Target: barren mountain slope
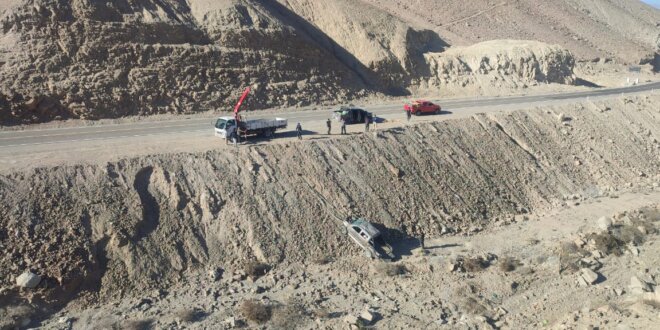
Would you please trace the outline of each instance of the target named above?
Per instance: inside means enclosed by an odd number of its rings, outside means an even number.
[[[418,125],[343,139],[289,143],[192,154],[178,154],[144,157],[97,165],[86,165],[43,168],[0,176],[0,247],[5,253],[0,256],[0,290],[6,295],[13,295],[12,277],[30,268],[47,278],[40,292],[52,298],[83,288],[106,297],[128,295],[131,288],[166,287],[177,281],[183,270],[209,264],[237,266],[252,259],[273,264],[307,260],[354,251],[354,245],[348,245],[339,221],[348,215],[362,215],[386,227],[390,239],[400,235],[439,234],[446,226],[465,233],[508,222],[512,216],[550,207],[569,194],[601,195],[620,188],[636,187],[643,190],[658,182],[660,152],[658,96],[628,99],[502,114],[477,115],[466,119]]]
[[[289,24],[281,12],[274,12],[272,7],[227,0],[218,2],[201,14],[198,6],[189,7],[186,1],[149,1],[129,2],[32,0],[6,11],[0,23],[3,43],[4,65],[0,66],[0,99],[10,104],[10,109],[3,109],[0,115],[2,121],[36,121],[62,117],[83,117],[94,118],[170,112],[186,112],[228,107],[242,87],[252,85],[258,87],[248,102],[251,107],[258,108],[279,105],[307,104],[359,96],[365,88],[363,79],[293,23]],[[210,23],[209,33],[204,29]]]
[[[72,0],[12,0],[3,3],[0,21],[0,124],[29,123],[64,118],[105,118],[162,113],[186,113],[230,108],[244,87],[253,86],[254,90],[246,106],[252,109],[342,102],[370,95],[406,95],[421,89],[437,94],[438,86],[451,86],[437,77],[437,60],[428,60],[451,45],[466,45],[489,39],[543,40],[551,43],[525,52],[525,66],[502,62],[507,83],[503,84],[455,58],[448,61],[469,69],[462,72],[469,76],[444,95],[463,95],[494,90],[498,94],[540,83],[573,81],[573,57],[561,47],[567,47],[583,58],[609,56],[637,63],[643,57],[650,60],[657,45],[656,11],[623,2],[594,1],[570,3],[566,1],[493,3],[416,1],[413,6],[391,1],[359,0],[317,1],[305,0],[271,1],[239,0],[144,0],[134,1]],[[503,55],[498,58],[485,58],[484,62],[495,63],[503,58],[514,59],[505,47],[491,54]],[[557,66],[544,63],[547,58],[561,59]],[[523,67],[531,67],[540,74],[528,75]],[[555,72],[541,72],[546,68],[564,68]],[[519,77],[536,78],[532,83]],[[560,79],[542,79],[561,75]]]
[[[609,57],[625,63],[637,63],[653,59],[653,54],[658,52],[658,43],[660,35],[660,11],[635,0],[559,0],[541,1],[531,0],[509,1],[492,0],[474,1],[452,0],[445,1],[421,0],[412,2],[393,0],[361,0],[378,6],[416,26],[436,30],[444,40],[453,45],[468,45],[485,40],[500,39],[516,39],[537,40],[566,47],[580,59],[587,59]]]
[[[383,85],[391,93],[397,94],[409,84],[411,80],[427,72],[425,60],[423,54],[427,52],[440,52],[448,45],[433,32],[428,30],[416,30],[395,16],[387,13],[380,8],[354,0],[320,1],[298,0],[282,1],[289,8],[320,29],[362,64],[371,70],[377,77],[376,81]]]
[[[449,94],[458,91],[471,91],[475,94],[489,94],[491,90],[514,89],[519,89],[542,83],[574,84],[575,80],[573,69],[575,62],[573,55],[566,50],[556,45],[552,46],[540,42],[532,41],[495,40],[483,42],[467,47],[453,47],[444,53],[428,53],[424,55],[428,64],[428,74],[421,77],[419,81],[419,91],[429,90],[434,91],[440,90]]]

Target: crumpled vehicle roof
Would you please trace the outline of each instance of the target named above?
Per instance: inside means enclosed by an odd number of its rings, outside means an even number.
[[[374,238],[380,236],[380,231],[369,222],[363,219],[355,219],[351,224],[352,226],[356,226],[367,232],[368,235],[372,238]]]

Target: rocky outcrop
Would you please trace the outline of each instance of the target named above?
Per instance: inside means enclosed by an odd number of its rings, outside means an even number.
[[[430,52],[440,52],[448,46],[436,33],[430,30],[414,28],[397,17],[377,7],[361,1],[348,0],[326,1],[289,0],[285,3],[293,11],[322,31],[337,44],[335,55],[345,61],[351,67],[368,69],[361,72],[370,81],[379,85],[384,92],[395,95],[407,93],[406,89],[414,78],[427,70],[423,54]]]
[[[430,70],[428,79],[428,85],[437,87],[457,85],[462,86],[478,84],[494,86],[523,87],[540,83],[550,83],[573,84],[575,79],[573,72],[575,61],[571,53],[559,46],[554,46],[532,41],[497,40],[480,43],[469,47],[459,47],[453,48],[443,53],[435,53],[426,55]]]

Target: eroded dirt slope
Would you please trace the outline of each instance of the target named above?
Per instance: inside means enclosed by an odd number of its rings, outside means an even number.
[[[513,329],[544,328],[560,330],[594,327],[607,328],[653,329],[657,322],[660,298],[660,281],[658,233],[660,210],[657,203],[660,191],[651,192],[625,193],[609,197],[581,197],[569,200],[547,213],[519,217],[515,224],[492,228],[469,236],[448,234],[428,240],[423,250],[414,237],[397,243],[406,253],[393,263],[366,259],[358,253],[276,266],[260,277],[246,276],[243,269],[212,266],[187,272],[182,281],[166,290],[156,290],[86,308],[73,304],[38,324],[42,329],[119,329],[128,328],[175,329],[184,327],[190,329],[353,329],[363,327],[394,329]],[[26,318],[17,307],[9,322],[19,323]],[[605,231],[597,219],[610,219],[612,225]],[[597,275],[595,282],[584,282],[584,273]],[[259,306],[266,312],[245,308],[247,303]],[[603,238],[608,238],[614,242],[605,246]],[[630,285],[633,277],[638,286]]]
[[[205,111],[230,107],[245,86],[255,87],[247,106],[257,108],[288,105],[292,106],[358,97],[368,89],[360,72],[345,64],[329,50],[333,43],[321,44],[321,32],[302,30],[293,13],[278,4],[226,0],[207,5],[203,2],[171,1],[108,2],[104,1],[57,1],[35,0],[21,3],[4,12],[0,22],[0,73],[3,82],[0,91],[0,121],[7,123],[45,121],[60,118],[107,118],[135,115]]]
[[[653,62],[658,69],[660,32],[657,25],[660,21],[660,11],[639,1],[633,0],[555,0],[538,2],[534,0],[512,1],[489,0],[485,1],[464,1],[458,0],[442,1],[424,0],[412,2],[392,0],[364,0],[390,12],[419,27],[435,30],[449,44],[466,46],[483,41],[498,39],[517,39],[536,40],[552,44],[559,44],[567,48],[580,59],[610,58],[622,63],[635,64],[642,62]]]
[[[331,104],[368,97],[402,96],[417,92],[434,95],[507,94],[533,85],[557,82],[572,83],[574,59],[589,60],[600,57],[627,64],[656,63],[658,36],[657,28],[658,12],[630,1],[551,1],[540,4],[528,1],[504,2],[420,1],[412,5],[397,1],[345,0],[328,2],[304,0],[277,1],[225,0],[110,1],[12,0],[3,3],[0,9],[0,125],[13,125],[71,118],[95,119],[167,113],[189,113],[230,109],[244,88],[252,85],[253,91],[245,107],[251,109]],[[454,46],[467,46],[494,40],[539,40],[547,43],[527,49],[520,66],[504,41],[494,53],[478,47],[487,62],[494,63],[506,60],[506,77],[495,81],[481,70],[460,65],[458,57],[447,61],[459,66],[437,72],[436,54]],[[551,74],[560,79],[540,79],[529,82],[524,66],[555,68],[543,62],[549,58],[562,60]],[[440,84],[446,71],[449,76],[468,74],[460,83]]]
[[[0,177],[0,243],[4,253],[0,258],[0,284],[10,295],[14,278],[28,268],[46,277],[39,292],[51,298],[82,289],[100,293],[100,298],[132,294],[132,290],[172,285],[184,270],[208,264],[239,265],[250,259],[271,263],[290,262],[355,251],[340,229],[339,219],[349,215],[365,216],[386,227],[391,239],[402,235],[439,234],[446,226],[465,233],[508,222],[512,216],[556,205],[567,195],[579,194],[600,196],[621,188],[645,189],[658,182],[660,158],[658,96],[500,114],[480,115],[467,119],[412,126],[344,139],[221,150],[199,154],[172,154],[125,160],[101,166],[72,166],[36,169]]]
[[[496,90],[508,89],[512,90],[525,88],[536,85],[554,83],[571,85],[577,81],[573,71],[576,60],[570,52],[557,45],[550,45],[534,41],[498,40],[479,43],[468,47],[454,47],[442,53],[429,52],[424,55],[429,70],[418,81],[418,91],[426,90],[431,92],[440,90],[446,93],[458,93],[469,91],[477,95],[482,94],[489,94]]]

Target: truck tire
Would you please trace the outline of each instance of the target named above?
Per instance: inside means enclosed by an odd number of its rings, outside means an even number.
[[[421,110],[417,110],[415,113],[416,116],[420,116],[422,114]]]
[[[441,111],[439,107],[438,109],[436,109],[434,113],[437,115],[441,113]]]
[[[263,136],[266,138],[271,138],[274,134],[274,129],[266,129],[265,131],[264,129]]]

